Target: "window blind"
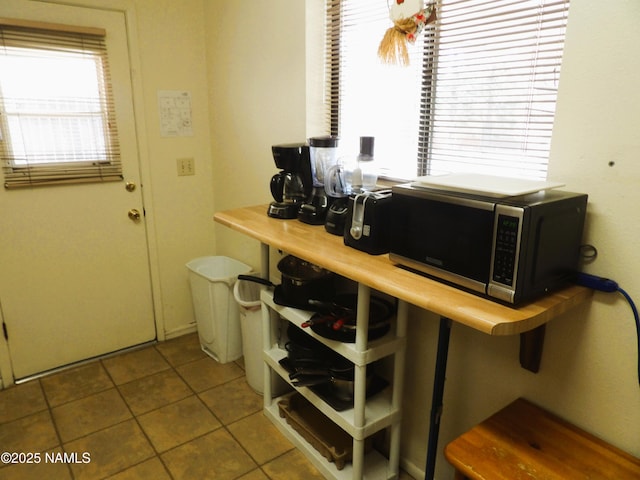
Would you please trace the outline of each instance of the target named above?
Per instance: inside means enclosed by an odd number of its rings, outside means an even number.
[[[20,20],[0,19],[0,155],[6,188],[56,184],[122,180],[122,170],[107,56],[104,30],[29,22]]]
[[[438,20],[425,28],[417,43],[409,46],[410,64],[408,68],[381,65],[375,53],[383,33],[390,23],[388,6],[384,1],[373,4],[364,0],[331,0],[328,12],[328,63],[331,73],[332,133],[344,137],[370,134],[376,136],[376,159],[380,161],[383,175],[404,178],[443,172],[472,172],[538,179],[546,179],[546,174],[569,4],[569,0],[437,0],[436,5]]]
[[[418,147],[418,127],[420,115],[420,96],[422,80],[423,35],[409,48],[410,60],[408,67],[399,67],[382,64],[377,55],[377,50],[386,30],[391,26],[388,7],[386,1],[348,0],[328,0],[326,64],[328,65],[331,133],[340,137],[341,154],[354,156],[358,154],[360,136],[373,136],[375,140],[374,156],[376,163],[385,175],[408,178],[416,175],[416,154]]]

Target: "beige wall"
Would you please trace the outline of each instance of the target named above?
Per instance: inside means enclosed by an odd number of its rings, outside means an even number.
[[[638,202],[640,143],[637,129],[640,124],[640,65],[638,60],[640,5],[636,0],[612,0],[604,4],[575,0],[571,8],[550,165],[550,179],[566,182],[568,189],[591,194],[586,241],[597,246],[601,256],[584,270],[618,280],[640,303],[640,285],[634,276],[640,269],[640,256],[635,248],[640,232],[634,205]],[[635,333],[631,311],[618,294],[596,294],[592,303],[549,323],[540,374],[533,374],[518,367],[518,337],[492,338],[461,326],[453,327],[439,451],[447,442],[520,395],[536,402],[639,457],[640,391],[636,374]],[[301,140],[313,132],[304,129],[304,57],[303,3],[295,0],[271,2],[268,10],[256,9],[246,0],[237,2],[206,2],[209,57],[216,209],[223,209],[269,201],[267,180],[274,172],[268,147],[275,142]],[[411,372],[406,381],[402,449],[406,467],[417,476],[424,468],[438,319],[422,312],[414,312],[410,325],[408,363]],[[217,226],[218,254],[237,256],[257,265],[258,244]],[[439,479],[451,478],[451,469],[440,453],[436,472]]]
[[[153,209],[150,217],[156,232],[157,262],[161,311],[166,335],[171,336],[182,333],[194,323],[193,313],[185,263],[193,258],[215,254],[214,226],[212,220],[214,209],[212,181],[213,166],[210,141],[208,87],[203,0],[135,0],[140,66],[140,76],[146,121],[147,157]],[[190,91],[192,103],[193,137],[160,137],[157,95],[158,90]],[[196,175],[177,177],[176,158],[194,157]]]
[[[268,6],[257,8],[256,3],[249,0],[239,0],[231,2],[205,1],[211,120],[211,139],[213,160],[216,209],[221,210],[242,206],[266,203],[271,199],[268,186],[270,177],[276,172],[271,151],[273,144],[305,141],[305,43],[304,2],[289,0],[270,1]],[[242,259],[258,269],[259,263],[257,243],[218,225],[216,229],[217,253]]]

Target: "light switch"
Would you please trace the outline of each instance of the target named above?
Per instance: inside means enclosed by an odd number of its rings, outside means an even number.
[[[178,176],[195,175],[195,165],[194,158],[181,158],[177,160],[177,170]]]

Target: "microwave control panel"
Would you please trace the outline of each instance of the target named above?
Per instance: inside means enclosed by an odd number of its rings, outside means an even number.
[[[519,218],[506,215],[498,215],[498,219],[495,238],[495,255],[493,265],[493,280],[502,284],[511,286],[513,283],[516,259],[519,225]]]
[[[512,294],[515,287],[515,280],[517,277],[521,236],[524,213],[524,209],[520,207],[509,206],[505,205],[496,205],[494,231],[494,244],[490,275],[490,284],[496,285],[497,284],[507,287],[509,291],[508,296]]]

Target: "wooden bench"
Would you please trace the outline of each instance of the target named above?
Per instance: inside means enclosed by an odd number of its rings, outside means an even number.
[[[514,402],[448,444],[445,448],[445,456],[456,470],[455,479],[492,480],[569,480],[573,479],[606,480],[640,480],[640,460],[561,419],[523,399],[519,399]]]

